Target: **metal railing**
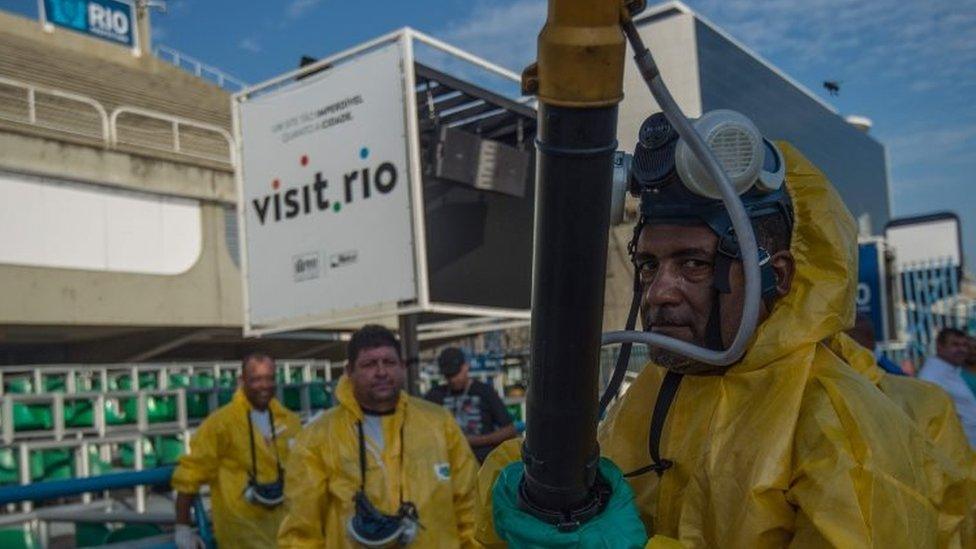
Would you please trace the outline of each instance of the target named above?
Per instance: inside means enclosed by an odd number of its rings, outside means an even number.
[[[24,512],[0,515],[0,526],[22,525],[25,534],[43,548],[50,545],[49,522],[90,523],[131,523],[171,525],[175,523],[175,515],[172,511],[151,513],[146,512],[144,503],[135,510],[115,509],[114,501],[108,498],[89,502],[91,493],[133,489],[137,495],[142,494],[144,499],[147,486],[163,486],[168,485],[175,469],[171,466],[119,472],[84,478],[47,481],[27,485],[0,487],[0,505],[12,505],[20,502]],[[210,523],[202,498],[198,497],[193,501],[194,518],[197,528],[197,532],[207,548],[215,547]],[[142,538],[136,546],[171,547],[174,540],[171,534],[161,533],[150,538]],[[82,502],[56,506],[33,510],[33,502],[77,496],[82,495]]]
[[[899,307],[900,340],[905,344],[900,350],[902,358],[912,361],[916,367],[920,366],[925,357],[934,352],[935,340],[938,331],[948,327],[956,328],[969,332],[976,330],[976,301],[962,294],[960,280],[960,268],[949,259],[941,259],[906,265],[899,269],[897,276],[900,294]]]
[[[221,127],[176,116],[136,107],[123,106],[115,109],[109,116],[111,145],[116,146],[122,144],[170,152],[203,159],[225,162],[235,165],[234,158],[236,148],[229,132]],[[119,118],[126,115],[144,118],[143,124],[119,127]],[[222,141],[221,147],[215,147],[213,135],[219,136]],[[195,141],[195,147],[186,147],[188,137]],[[185,129],[197,130],[197,136],[190,135]],[[207,133],[211,134],[208,144]]]
[[[107,146],[110,142],[110,130],[108,116],[104,107],[94,99],[78,94],[3,77],[0,77],[0,88],[5,87],[21,91],[24,95],[19,99],[15,96],[0,94],[0,118],[8,120],[100,140]],[[86,120],[84,115],[77,110],[79,104],[89,106],[98,120]],[[44,101],[44,97],[57,98],[69,104],[59,104],[55,101]]]
[[[198,77],[214,82],[220,87],[232,91],[238,91],[248,86],[245,82],[228,74],[221,70],[200,61],[193,57],[167,46],[159,45],[154,48],[154,52],[157,57],[191,73]]]
[[[19,483],[24,492],[34,492],[34,477],[31,465],[31,455],[36,452],[67,450],[72,454],[67,465],[72,471],[72,478],[67,480],[79,481],[91,477],[93,453],[100,460],[113,464],[118,461],[112,452],[118,453],[122,445],[131,445],[133,454],[131,470],[142,471],[145,467],[144,436],[136,433],[93,439],[29,441],[19,443],[14,447],[18,458],[18,471]],[[138,512],[146,512],[146,496],[144,487],[137,487],[135,494],[135,507]],[[26,512],[31,510],[31,501],[25,501],[22,505],[22,511]],[[88,502],[91,498],[91,494],[84,491],[83,501]],[[33,497],[35,501],[44,497]]]
[[[97,100],[83,95],[20,81],[0,76],[0,119],[96,140],[111,149],[136,147],[167,152],[182,156],[225,163],[234,165],[236,150],[233,138],[227,130],[219,126],[156,111],[132,106],[119,106],[110,113]],[[89,108],[79,110],[80,104]]]

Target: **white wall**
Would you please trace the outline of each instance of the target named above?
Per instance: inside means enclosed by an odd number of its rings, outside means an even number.
[[[202,239],[200,202],[196,200],[128,191],[88,184],[4,172],[0,172],[0,264],[166,275],[182,274],[196,263],[201,253]]]
[[[665,83],[687,117],[700,117],[702,112],[694,15],[689,14],[677,14],[639,27],[639,33],[654,57]],[[624,77],[624,98],[619,107],[618,132],[618,149],[632,152],[641,123],[650,115],[661,110],[638,71],[633,59],[633,53],[628,44]]]

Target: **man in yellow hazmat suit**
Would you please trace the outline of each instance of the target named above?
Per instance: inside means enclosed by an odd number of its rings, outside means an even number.
[[[964,507],[947,488],[945,463],[901,410],[822,342],[852,325],[856,267],[856,228],[851,216],[825,177],[790,144],[779,143],[785,165],[785,198],[776,198],[776,190],[754,189],[742,196],[755,228],[763,265],[763,299],[759,325],[745,356],[730,367],[713,367],[652,347],[652,360],[608,414],[599,431],[600,451],[623,471],[649,539],[647,546],[736,547],[823,546],[856,547],[943,547],[959,540],[959,521],[940,514],[940,507]],[[743,304],[743,275],[733,234],[717,212],[722,205],[669,190],[684,183],[682,173],[671,166],[649,170],[658,179],[642,195],[641,216],[632,249],[640,283],[643,328],[714,349],[728,346],[737,329]],[[518,454],[510,443],[488,458],[479,477],[483,511],[479,517],[478,539],[488,546],[543,546],[534,540],[557,538],[527,533],[523,519],[502,488],[514,466],[498,469]],[[643,136],[639,147],[671,147],[671,153],[655,151],[642,166],[672,161],[675,135]],[[590,531],[558,546],[599,544],[604,533]],[[673,131],[665,120],[657,119],[651,129],[663,132]],[[670,205],[668,192],[681,198]]]
[[[337,389],[338,405],[307,426],[296,443],[287,466],[286,487],[287,514],[278,533],[279,548],[305,547],[333,548],[352,547],[389,547],[403,545],[419,548],[475,547],[473,537],[475,505],[476,460],[454,418],[443,408],[402,392],[406,371],[398,341],[390,331],[380,326],[367,326],[354,333],[348,345],[348,363]]]
[[[849,335],[840,333],[824,341],[830,349],[873,383],[910,418],[917,428],[933,444],[944,461],[939,469],[944,475],[942,481],[947,487],[941,491],[949,495],[940,505],[941,526],[950,545],[964,547],[976,545],[976,461],[976,455],[970,446],[952,401],[948,394],[937,385],[908,376],[893,375],[882,370],[877,364],[873,353]]]
[[[220,408],[204,420],[192,438],[189,453],[182,456],[171,480],[172,487],[178,493],[176,504],[176,543],[179,549],[195,549],[202,544],[190,527],[190,507],[201,486],[210,485],[214,528],[217,543],[222,547],[261,548],[274,546],[278,527],[284,515],[281,486],[283,466],[288,456],[290,446],[301,427],[298,417],[280,404],[274,396],[276,391],[274,360],[267,355],[256,353],[247,356],[243,361],[239,387],[230,403]]]

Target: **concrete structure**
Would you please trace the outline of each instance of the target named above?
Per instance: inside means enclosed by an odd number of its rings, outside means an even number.
[[[0,212],[0,363],[138,360],[164,355],[174,348],[205,344],[211,353],[215,344],[240,346],[241,292],[235,256],[236,232],[233,222],[235,192],[226,134],[230,125],[228,93],[147,54],[135,58],[129,49],[60,29],[45,32],[39,23],[0,12]]]
[[[868,134],[861,123],[857,126],[846,120],[837,110],[717,27],[680,2],[667,2],[647,9],[636,22],[642,37],[651,50],[669,88],[686,115],[694,117],[715,109],[733,109],[750,117],[768,138],[791,142],[822,170],[837,188],[852,213],[870,227],[872,234],[881,234],[890,216],[887,158],[884,146]],[[621,327],[626,317],[632,294],[632,267],[625,247],[632,235],[632,224],[612,228],[604,324],[607,329]],[[640,125],[647,116],[660,110],[630,59],[633,53],[629,51],[624,82],[625,99],[620,106],[618,137],[621,149],[632,151]]]

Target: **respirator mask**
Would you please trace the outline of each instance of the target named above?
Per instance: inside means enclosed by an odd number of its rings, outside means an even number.
[[[419,532],[420,525],[416,507],[410,502],[401,503],[396,515],[386,515],[375,508],[363,491],[358,491],[354,497],[355,507],[355,514],[347,524],[347,532],[351,539],[362,546],[370,548],[388,548],[408,545],[414,541]]]
[[[275,454],[277,475],[275,481],[268,483],[257,483],[257,468],[254,437],[254,431],[249,410],[247,415],[250,439],[250,446],[252,466],[248,474],[247,485],[243,493],[244,499],[249,503],[270,508],[278,507],[284,500],[284,476],[278,453],[273,415],[269,409],[268,413],[273,446]]]
[[[613,195],[611,213],[614,223],[622,222],[624,198],[627,192],[641,200],[640,214],[645,221],[655,223],[684,223],[703,222],[721,237],[731,228],[717,185],[662,112],[650,116],[642,123],[633,155],[618,151],[614,158]],[[722,109],[709,112],[693,122],[693,126],[716,156],[742,200],[751,219],[775,213],[790,215],[783,183],[785,178],[785,161],[777,146],[764,137],[750,119],[735,111]]]
[[[741,260],[740,250],[730,218],[717,185],[704,166],[682,139],[662,112],[650,116],[642,123],[633,155],[617,152],[614,158],[614,172],[611,208],[612,223],[620,223],[623,219],[625,196],[629,194],[640,199],[639,217],[629,249],[632,259],[636,251],[637,240],[643,227],[657,224],[690,225],[705,224],[718,238],[712,286],[716,294],[707,332],[707,347],[717,351],[724,347],[720,331],[719,294],[730,293],[729,270],[733,262]],[[750,220],[778,214],[791,230],[793,222],[792,205],[784,184],[786,169],[784,157],[776,145],[764,137],[752,121],[738,112],[723,109],[710,111],[691,124],[715,155],[739,196]],[[762,298],[768,300],[775,296],[777,285],[768,250],[759,247],[759,257]],[[631,346],[624,343],[610,384],[600,401],[604,410],[619,388],[630,357]],[[640,266],[635,264],[633,298],[625,330],[633,330],[638,316],[642,290],[638,274]]]
[[[704,167],[680,137],[662,113],[649,116],[642,124],[626,182],[628,193],[640,199],[640,219],[637,226],[660,224],[705,224],[719,237],[713,286],[720,293],[729,293],[728,269],[731,261],[742,259],[731,221],[722,201],[717,185]],[[752,122],[742,114],[729,110],[714,110],[694,121],[693,126],[716,156],[738,194],[749,217],[753,220],[779,214],[788,228],[792,226],[792,208],[784,185],[785,161],[777,146],[763,136]],[[768,251],[759,248],[763,298],[768,298],[775,292],[776,286]]]
[[[401,477],[400,484],[400,505],[396,515],[387,515],[378,510],[367,497],[365,487],[366,461],[366,450],[362,422],[357,423],[359,439],[361,482],[360,490],[354,495],[354,514],[347,523],[347,533],[351,540],[364,547],[377,549],[407,546],[415,540],[422,527],[416,507],[413,503],[403,501],[403,482],[402,475],[405,450],[402,424],[400,433],[401,441],[400,464]]]
[[[282,472],[279,468],[278,477],[275,482],[267,483],[257,483],[253,478],[248,480],[248,484],[244,492],[244,499],[250,503],[260,505],[271,508],[278,506],[284,501],[284,481]]]

